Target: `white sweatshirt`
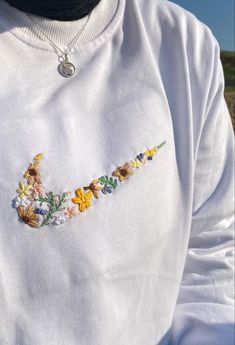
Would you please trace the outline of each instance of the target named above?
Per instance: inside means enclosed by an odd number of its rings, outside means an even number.
[[[68,57],[78,71],[72,78],[64,78],[57,71],[58,62],[56,52],[39,33],[25,14],[0,0],[0,188],[1,197],[0,218],[0,345],[233,345],[233,339],[233,221],[234,143],[232,125],[223,95],[224,81],[217,42],[209,29],[191,14],[173,3],[162,0],[103,0],[93,9],[89,22]],[[30,16],[51,39],[63,49],[86,22],[87,17],[73,22],[60,22]]]

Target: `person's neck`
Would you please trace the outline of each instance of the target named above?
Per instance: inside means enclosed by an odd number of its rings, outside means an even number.
[[[93,8],[102,0],[41,0],[4,0],[12,6],[16,8],[21,11],[46,18],[51,19],[62,21],[70,21],[77,20],[84,17],[93,10]]]

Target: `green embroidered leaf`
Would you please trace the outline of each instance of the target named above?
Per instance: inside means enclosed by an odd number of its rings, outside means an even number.
[[[118,185],[116,178],[113,183],[113,188],[115,189],[117,187],[117,183]]]
[[[166,140],[165,140],[156,147],[159,149],[166,143]]]
[[[99,178],[100,183],[103,185],[106,183],[106,177],[103,176]]]
[[[107,187],[111,187],[109,188],[115,189],[117,186],[117,180],[112,177],[109,178],[107,175],[100,177],[99,180],[102,186],[103,184],[104,188]]]
[[[65,201],[66,195],[66,193],[64,193],[60,195],[56,195],[52,192],[48,192],[44,198],[40,196],[36,201],[40,201],[40,205],[41,207],[43,203],[47,203],[49,210],[47,216],[42,223],[42,227],[44,225],[48,225],[50,222],[50,220],[52,217],[60,208]]]

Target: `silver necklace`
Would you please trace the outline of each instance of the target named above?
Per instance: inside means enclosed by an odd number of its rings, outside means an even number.
[[[58,71],[63,77],[68,78],[72,77],[75,74],[76,70],[74,64],[69,61],[68,56],[69,53],[81,35],[88,23],[90,18],[91,12],[90,10],[86,22],[82,28],[73,38],[68,44],[65,50],[63,51],[38,25],[26,14],[28,18],[31,22],[33,25],[32,29],[33,29],[37,36],[38,36],[38,32],[35,28],[36,26],[42,37],[48,41],[48,42],[53,48],[58,57],[59,64],[57,68]]]

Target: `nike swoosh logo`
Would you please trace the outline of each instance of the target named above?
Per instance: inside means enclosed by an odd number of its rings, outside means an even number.
[[[33,228],[39,228],[48,225],[61,225],[65,223],[69,220],[78,215],[85,212],[92,204],[93,199],[98,199],[103,196],[113,193],[119,185],[130,178],[134,174],[135,170],[140,168],[153,159],[158,151],[166,142],[166,139],[158,145],[139,153],[134,159],[119,166],[112,172],[111,176],[105,175],[93,180],[87,185],[81,188],[77,188],[71,192],[65,192],[60,194],[56,194],[52,191],[46,192],[41,180],[40,171],[40,162],[42,158],[41,152],[35,156],[24,173],[23,178],[16,190],[18,195],[12,200],[12,205],[16,210],[20,221]]]

